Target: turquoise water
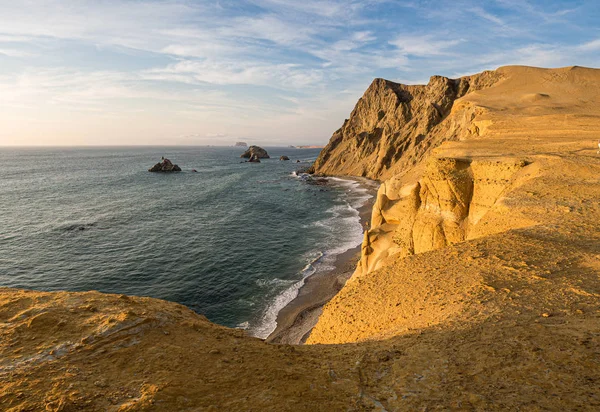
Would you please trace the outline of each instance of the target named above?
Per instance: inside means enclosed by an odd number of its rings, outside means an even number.
[[[336,256],[361,243],[362,233],[356,210],[369,196],[353,182],[338,180],[326,188],[308,184],[292,174],[297,168],[315,159],[319,149],[267,148],[272,158],[259,164],[240,163],[241,149],[205,147],[181,148],[131,148],[0,148],[5,163],[0,172],[0,286],[46,290],[97,291],[156,297],[181,303],[221,325],[248,328],[253,335],[264,337],[274,329],[276,313],[294,297],[305,276],[330,268]],[[183,172],[175,174],[155,174],[146,171],[164,155],[181,167]],[[279,162],[278,157],[287,154],[293,162]]]

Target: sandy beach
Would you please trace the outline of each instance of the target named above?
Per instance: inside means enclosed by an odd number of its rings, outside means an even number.
[[[360,258],[361,248],[360,245],[337,256],[333,270],[315,274],[306,278],[305,283],[300,289],[297,297],[293,300],[277,314],[277,328],[267,337],[266,341],[272,343],[303,344],[316,324],[321,313],[323,306],[337,294],[352,275]],[[376,191],[379,186],[379,182],[362,179],[352,179],[358,181],[362,187],[368,189],[371,196],[364,205],[358,208],[360,221],[364,229],[369,224],[373,205],[376,198]]]

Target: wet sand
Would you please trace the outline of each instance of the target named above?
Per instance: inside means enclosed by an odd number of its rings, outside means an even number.
[[[267,337],[266,341],[272,343],[303,344],[316,324],[321,313],[323,306],[337,294],[352,275],[360,258],[361,248],[360,245],[337,256],[334,265],[335,269],[329,272],[317,273],[305,279],[305,283],[299,290],[297,297],[293,300],[278,313],[276,329]],[[372,196],[359,210],[360,221],[365,229],[371,217],[372,208],[376,198],[376,193],[379,183],[371,181],[358,180],[362,188],[367,188]]]

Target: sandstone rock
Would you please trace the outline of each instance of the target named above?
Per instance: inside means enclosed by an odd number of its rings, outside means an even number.
[[[258,158],[270,158],[266,150],[258,146],[253,145],[249,147],[247,151],[243,153],[240,157],[245,158],[250,158],[254,155]]]
[[[152,172],[180,172],[181,168],[177,165],[172,163],[169,159],[163,159],[162,161],[156,164],[151,168],[147,171]]]
[[[334,134],[326,147],[322,150],[313,167],[312,172],[334,175],[351,175],[383,180],[411,168],[418,162],[424,159],[431,150],[447,140],[457,140],[471,124],[471,115],[467,113],[459,119],[447,119],[457,99],[471,92],[491,86],[501,79],[502,75],[496,72],[484,72],[476,75],[453,79],[440,76],[432,76],[428,85],[404,85],[381,79],[375,79],[358,102],[350,116]]]

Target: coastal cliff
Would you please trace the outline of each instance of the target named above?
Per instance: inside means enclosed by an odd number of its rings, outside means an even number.
[[[416,149],[401,155],[388,169],[400,172],[382,182],[374,205],[370,229],[365,232],[361,260],[353,277],[342,290],[325,308],[307,343],[344,343],[391,336],[419,325],[423,327],[460,319],[473,303],[499,299],[497,286],[486,288],[491,284],[503,283],[507,290],[522,289],[535,290],[538,285],[513,284],[520,277],[529,277],[527,282],[544,281],[538,297],[550,299],[536,308],[538,315],[551,309],[569,312],[569,305],[549,298],[553,293],[565,295],[561,299],[578,300],[586,294],[566,287],[564,283],[586,283],[588,278],[566,276],[569,267],[584,258],[597,270],[596,256],[598,209],[593,200],[598,196],[599,159],[596,154],[596,137],[600,135],[600,117],[594,108],[600,101],[600,70],[575,67],[548,69],[513,66],[499,69],[486,78],[502,80],[455,100],[448,116],[441,124],[448,129],[446,142],[433,135],[429,140],[434,143],[423,156]],[[339,174],[353,173],[339,166],[347,162],[339,160],[342,152],[331,163],[324,152],[316,171],[332,170]],[[454,296],[446,282],[462,282],[459,278],[471,274],[479,279],[467,289],[459,287]],[[458,129],[450,128],[454,117],[466,109],[470,114]],[[413,284],[419,278],[428,295],[419,296],[405,285]],[[480,322],[492,315],[480,308],[471,313]],[[538,261],[542,250],[554,250],[556,258]],[[528,292],[521,304],[526,308],[536,307]],[[386,176],[375,163],[370,175],[377,177]],[[482,253],[469,254],[470,247],[484,244]],[[432,294],[440,299],[439,307],[428,304]],[[347,158],[355,163],[353,151],[347,150]],[[590,285],[595,284],[597,272],[593,272]],[[405,167],[407,159],[415,164],[409,169]],[[351,145],[352,136],[346,136],[346,144]],[[582,255],[573,261],[566,256]],[[456,264],[463,272],[454,274]],[[336,132],[331,142],[339,141]],[[357,134],[353,140],[362,141]]]
[[[513,66],[455,80],[435,76],[428,86],[403,86],[377,79],[315,163],[315,173],[366,176],[382,181],[362,248],[362,258],[352,278],[325,307],[305,346],[276,345],[246,336],[243,331],[217,326],[181,305],[155,299],[98,293],[40,292],[0,288],[0,409],[64,411],[207,410],[349,411],[380,410],[599,410],[600,384],[600,208],[600,157],[596,151],[600,130],[600,70],[575,67],[548,69]]]
[[[472,107],[462,106],[458,109],[453,109],[456,100],[470,93],[489,87],[502,79],[501,73],[488,71],[477,75],[463,77],[458,79],[451,79],[441,76],[433,76],[427,85],[404,85],[381,79],[375,79],[357,103],[349,118],[333,135],[329,143],[323,150],[311,169],[312,173],[336,175],[350,175],[382,180],[414,167],[435,147],[447,140],[453,140],[479,132],[472,122],[475,112]]]

